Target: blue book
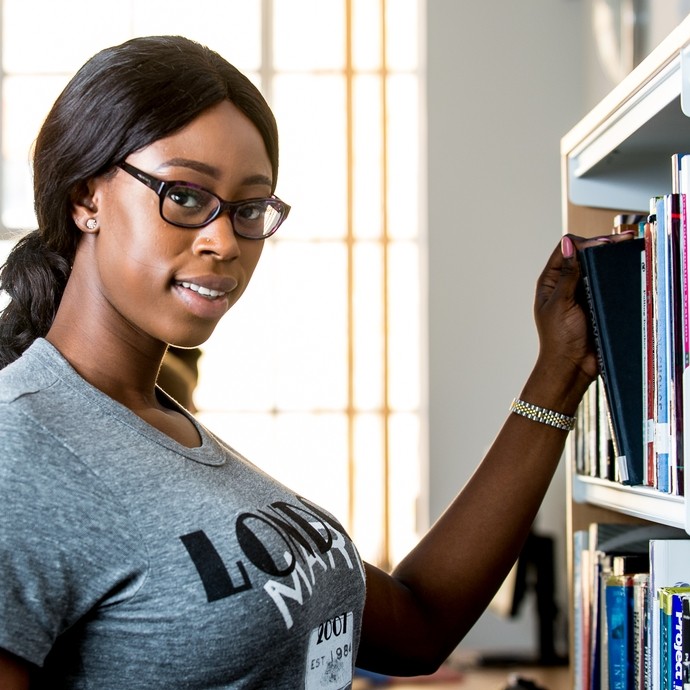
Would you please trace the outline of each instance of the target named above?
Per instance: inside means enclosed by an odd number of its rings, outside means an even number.
[[[630,690],[633,686],[634,677],[633,658],[633,605],[634,601],[633,592],[633,578],[629,575],[610,576],[606,583],[606,605],[609,690]]]
[[[682,597],[682,609],[683,613],[682,618],[682,669],[684,686],[690,686],[690,597]]]
[[[651,618],[647,636],[650,659],[649,667],[650,675],[644,687],[656,689],[662,687],[666,665],[662,653],[662,641],[665,636],[668,643],[667,630],[662,624],[661,619],[662,615],[661,592],[672,587],[689,587],[690,561],[690,539],[682,538],[678,539],[652,538],[649,545],[650,565],[649,591]]]
[[[671,614],[669,648],[670,654],[670,671],[671,687],[675,690],[683,690],[684,686],[683,640],[683,601],[690,591],[686,588],[679,588],[679,591],[672,591],[671,596]]]
[[[685,586],[677,587],[664,587],[659,592],[659,602],[661,617],[660,631],[661,635],[660,653],[662,674],[661,679],[661,690],[683,690],[683,600],[690,592],[690,588]]]

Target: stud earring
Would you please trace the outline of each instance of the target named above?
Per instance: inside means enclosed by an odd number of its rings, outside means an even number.
[[[88,229],[91,230],[95,230],[98,226],[98,222],[96,218],[90,218],[88,219],[87,219],[85,224]]]

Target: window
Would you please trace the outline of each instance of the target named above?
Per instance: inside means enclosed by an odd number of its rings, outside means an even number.
[[[3,0],[2,222],[4,231],[34,227],[28,162],[30,146],[46,111],[73,72],[96,50],[136,35],[181,32],[214,48],[255,80],[275,110],[281,137],[281,167],[277,193],[294,207],[287,223],[268,241],[251,286],[203,349],[200,384],[195,397],[202,421],[252,461],[300,493],[328,508],[347,526],[365,558],[385,567],[398,560],[415,540],[420,494],[420,460],[423,456],[420,237],[420,121],[419,0],[255,0],[197,1],[192,8],[179,0],[116,3],[99,0]],[[35,45],[51,46],[38,52]]]

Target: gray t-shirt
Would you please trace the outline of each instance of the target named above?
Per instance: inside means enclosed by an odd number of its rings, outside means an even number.
[[[198,425],[202,446],[190,449],[180,445],[84,381],[48,341],[38,340],[15,362],[0,372],[0,646],[42,667],[42,686],[53,688],[167,688],[249,688],[330,689],[350,687],[359,637],[365,588],[362,562],[341,525],[329,514],[279,484]]]

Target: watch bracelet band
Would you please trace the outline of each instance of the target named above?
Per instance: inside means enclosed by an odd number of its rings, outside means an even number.
[[[510,407],[510,412],[520,415],[534,421],[538,422],[566,431],[574,430],[576,418],[526,402],[515,397]]]

